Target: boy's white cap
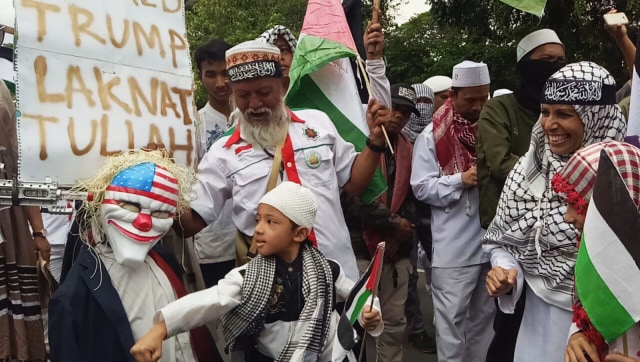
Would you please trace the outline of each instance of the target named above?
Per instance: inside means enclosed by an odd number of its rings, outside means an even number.
[[[318,203],[316,198],[310,190],[298,184],[286,180],[263,196],[259,203],[269,205],[275,208],[282,213],[294,223],[299,226],[311,229],[315,221],[318,209]]]

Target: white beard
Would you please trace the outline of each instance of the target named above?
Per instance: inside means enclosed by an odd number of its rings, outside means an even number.
[[[282,104],[277,110],[273,111],[267,108],[263,108],[255,111],[266,111],[270,113],[268,123],[254,122],[249,120],[248,112],[255,110],[250,109],[246,110],[244,115],[238,112],[237,116],[241,129],[242,137],[249,143],[260,148],[273,147],[277,146],[278,142],[286,136],[289,126],[289,117],[284,106]]]

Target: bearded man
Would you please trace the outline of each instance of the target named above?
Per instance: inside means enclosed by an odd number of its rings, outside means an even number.
[[[380,112],[388,109],[372,100],[368,106],[367,117],[370,133],[366,146],[359,155],[353,146],[342,139],[328,116],[322,112],[309,109],[290,112],[284,105],[284,96],[289,84],[283,77],[279,49],[262,41],[253,40],[241,44],[227,51],[226,56],[228,73],[237,109],[232,116],[237,117],[238,125],[232,133],[218,140],[201,161],[197,175],[198,180],[194,187],[195,199],[191,204],[191,212],[183,214],[174,226],[186,236],[192,235],[218,218],[226,200],[233,201],[233,222],[241,233],[251,237],[256,226],[255,215],[259,199],[266,193],[270,175],[277,178],[277,182],[292,181],[307,187],[313,191],[319,202],[319,211],[311,239],[327,257],[340,263],[349,279],[358,280],[358,269],[340,204],[339,188],[358,195],[365,191],[377,166],[385,144],[381,126],[385,121]]]

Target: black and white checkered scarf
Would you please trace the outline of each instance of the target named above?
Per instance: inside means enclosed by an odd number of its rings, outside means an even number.
[[[274,45],[278,37],[282,37],[289,45],[291,48],[291,53],[295,53],[297,45],[297,41],[295,37],[287,27],[281,25],[277,25],[272,28],[266,31],[259,36],[258,39],[262,39],[269,44]]]
[[[577,254],[576,242],[577,232],[572,226],[564,222],[566,207],[565,202],[552,189],[550,183],[553,176],[562,169],[571,155],[562,156],[552,153],[539,120],[532,130],[531,144],[528,153],[519,160],[507,179],[501,195],[496,214],[483,239],[485,250],[501,248],[513,255],[523,269],[527,283],[537,295],[548,303],[567,310],[571,310],[573,282],[573,271]],[[617,104],[606,105],[573,105],[584,125],[584,146],[607,140],[622,140],[626,132],[626,122]],[[604,84],[615,85],[615,81],[607,70],[591,62],[581,62],[564,66],[549,79],[561,79],[567,81],[599,81]]]
[[[424,103],[418,102],[416,106],[420,113],[420,117],[412,113],[409,121],[403,129],[403,131],[413,144],[417,136],[432,122],[434,103]],[[434,100],[434,94],[431,88],[423,84],[414,84],[412,86],[416,93],[417,98],[423,97],[427,97],[433,102]]]
[[[275,361],[295,361],[314,362],[320,360],[327,340],[333,307],[333,296],[334,288],[331,268],[325,257],[316,248],[305,242],[302,246],[302,263],[303,273],[302,286],[305,303],[293,333],[289,338],[285,347]],[[248,264],[242,285],[241,298],[241,303],[225,315],[222,319],[223,333],[231,354],[231,360],[234,362],[247,360],[246,352],[251,349],[253,342],[264,326],[268,302],[274,291],[274,287],[276,264],[276,257],[257,256]]]

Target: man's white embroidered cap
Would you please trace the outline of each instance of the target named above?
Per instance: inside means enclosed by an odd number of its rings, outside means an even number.
[[[490,84],[490,79],[488,67],[485,63],[479,63],[471,61],[463,61],[453,67],[452,83],[453,87],[466,87],[481,86]]]
[[[231,82],[267,77],[281,78],[282,74],[280,59],[280,52],[279,48],[260,40],[250,40],[237,45],[226,51],[225,55],[228,74]]]
[[[560,40],[556,32],[550,29],[540,29],[529,34],[522,39],[519,43],[517,47],[517,62],[519,62],[523,57],[536,48],[542,45],[547,44],[558,44],[564,47],[563,43]]]
[[[264,204],[272,206],[281,212],[293,222],[297,225],[311,229],[315,221],[318,208],[318,203],[316,198],[310,190],[300,185],[290,181],[284,181],[269,192],[259,201],[259,204]]]
[[[429,78],[422,83],[426,85],[432,89],[434,93],[439,93],[445,91],[450,90],[452,86],[452,79],[447,76],[437,75]]]

